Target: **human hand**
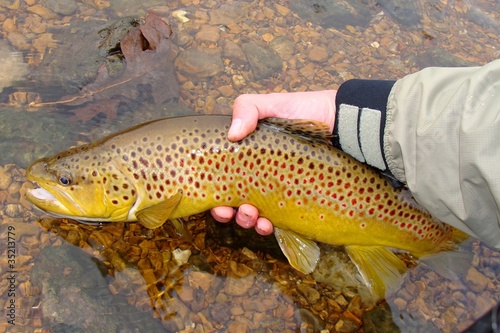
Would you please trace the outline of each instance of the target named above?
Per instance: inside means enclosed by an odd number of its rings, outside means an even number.
[[[320,121],[328,124],[332,132],[335,120],[336,109],[335,106],[336,90],[287,93],[259,94],[250,94],[240,95],[235,101],[233,108],[233,118],[231,127],[228,133],[228,138],[232,141],[239,141],[255,130],[259,119],[271,117],[290,119],[306,119]],[[242,228],[250,228],[254,227],[259,234],[264,235],[270,235],[273,231],[273,225],[268,219],[260,217],[257,208],[248,204],[244,204],[235,212],[234,207],[223,206],[217,207],[211,210],[212,216],[218,221],[224,223],[229,222],[236,214],[236,221]]]

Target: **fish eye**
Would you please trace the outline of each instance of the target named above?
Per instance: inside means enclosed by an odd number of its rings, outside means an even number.
[[[72,182],[72,178],[70,174],[66,172],[61,172],[58,177],[58,180],[61,185],[67,186],[71,184]]]

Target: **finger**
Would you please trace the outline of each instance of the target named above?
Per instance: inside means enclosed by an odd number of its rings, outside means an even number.
[[[210,211],[212,213],[211,214],[217,221],[222,223],[226,223],[232,220],[233,216],[235,215],[235,211],[233,207],[225,206],[222,206],[214,208]]]
[[[228,138],[232,141],[238,141],[242,139],[249,134],[254,131],[257,125],[259,118],[259,110],[250,96],[255,96],[253,95],[241,95],[234,101],[233,111],[233,115],[231,127],[228,133]]]
[[[255,227],[256,232],[261,235],[265,236],[270,235],[273,233],[273,226],[271,222],[267,219],[262,217],[259,217],[257,220]]]
[[[239,207],[239,208],[236,215],[236,221],[241,227],[246,228],[250,228],[254,227],[257,221],[258,215],[259,213],[256,207],[253,206],[248,204],[244,204]]]

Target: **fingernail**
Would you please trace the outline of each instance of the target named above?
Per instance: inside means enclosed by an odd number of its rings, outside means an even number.
[[[230,129],[228,133],[228,137],[234,137],[238,135],[241,131],[242,127],[242,120],[240,119],[234,119],[232,122]]]

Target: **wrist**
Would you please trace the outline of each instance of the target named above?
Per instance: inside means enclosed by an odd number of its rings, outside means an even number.
[[[390,175],[384,152],[384,133],[386,121],[387,104],[388,98],[395,81],[375,80],[349,80],[340,86],[336,96],[336,114],[333,134],[334,134],[333,144],[337,147],[360,161],[372,166]]]

